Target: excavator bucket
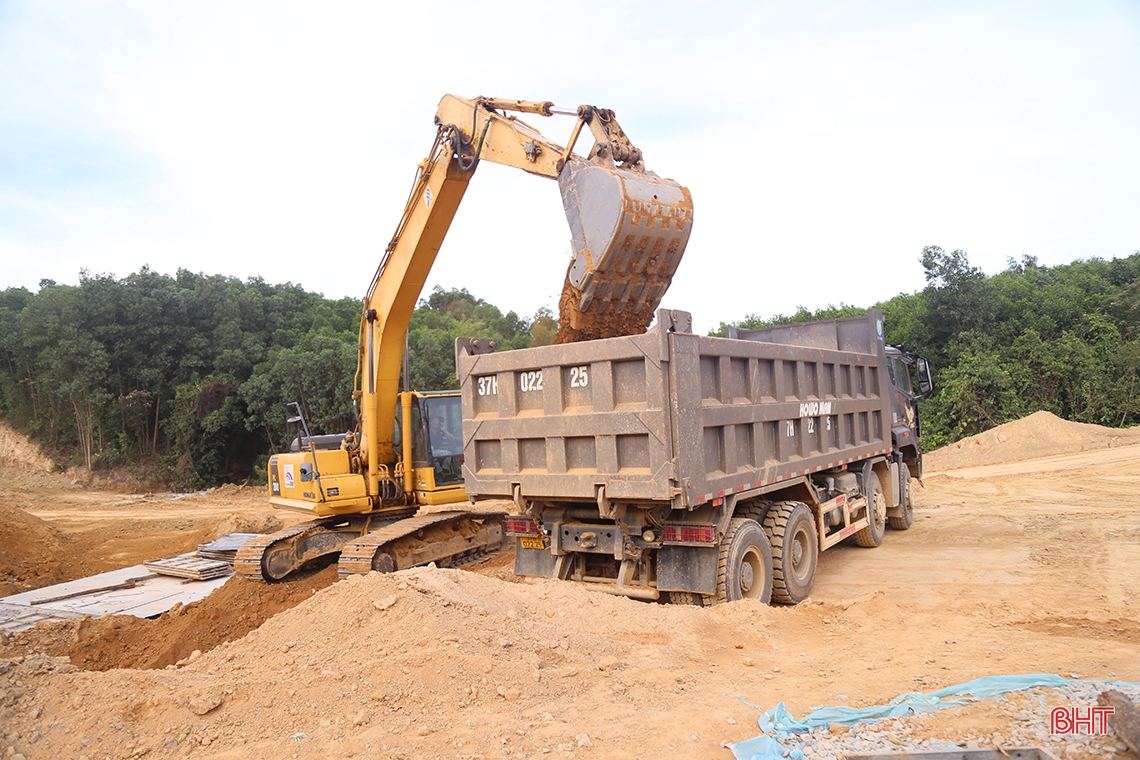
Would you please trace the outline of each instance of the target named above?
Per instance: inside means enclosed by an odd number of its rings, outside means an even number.
[[[643,333],[648,327],[684,253],[692,227],[693,207],[690,191],[671,179],[663,179],[651,172],[605,166],[572,155],[560,172],[559,183],[572,238],[573,254],[560,301],[560,324],[556,344]]]

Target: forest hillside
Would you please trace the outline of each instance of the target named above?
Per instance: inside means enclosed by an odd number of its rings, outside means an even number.
[[[179,270],[173,278],[145,268],[126,277],[83,272],[76,286],[43,281],[36,293],[21,287],[0,291],[0,418],[37,441],[55,461],[89,470],[124,468],[146,482],[189,489],[264,478],[266,457],[286,444],[285,403],[299,401],[312,431],[338,432],[355,426],[352,392],[357,367],[360,303],[354,299],[327,299],[293,284],[276,285]],[[858,315],[872,306],[886,313],[887,341],[929,358],[937,391],[922,403],[924,447],[933,449],[1043,409],[1072,421],[1119,427],[1136,423],[1140,407],[1136,392],[1140,360],[1140,253],[1114,260],[1093,259],[1045,268],[1026,256],[991,277],[970,264],[966,253],[930,246],[920,253],[927,286],[881,303],[831,306],[771,317],[756,315],[720,326],[759,327],[777,323]],[[454,339],[461,336],[494,337],[502,350],[550,343],[558,326],[545,308],[529,318],[503,311],[466,291],[437,289],[419,301],[408,333],[410,385],[419,391],[455,388]]]

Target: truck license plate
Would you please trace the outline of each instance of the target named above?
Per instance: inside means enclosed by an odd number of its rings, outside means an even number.
[[[527,549],[545,549],[542,537],[520,537],[520,543],[522,548]]]

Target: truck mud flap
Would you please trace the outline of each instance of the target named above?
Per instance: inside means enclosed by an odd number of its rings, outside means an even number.
[[[536,549],[522,548],[520,539],[516,539],[515,566],[515,575],[534,576],[548,578],[552,577],[557,559],[546,549]]]
[[[692,592],[707,594],[715,594],[716,588],[719,555],[717,547],[665,546],[657,551],[657,587],[659,591],[669,591]]]

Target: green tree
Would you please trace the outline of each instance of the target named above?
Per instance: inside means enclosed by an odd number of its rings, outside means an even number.
[[[42,289],[36,298],[31,300],[19,315],[23,344],[35,366],[33,393],[48,400],[46,407],[49,441],[58,442],[62,439],[75,446],[85,467],[91,468],[97,457],[97,445],[101,442],[104,419],[104,403],[111,398],[106,389],[110,368],[110,359],[103,345],[95,338],[93,328],[100,322],[103,304],[89,299],[81,287],[55,285]]]
[[[417,390],[441,390],[458,388],[458,380],[455,372],[454,345],[456,337],[478,337],[495,339],[499,351],[528,347],[531,342],[531,323],[512,311],[504,315],[498,308],[474,296],[465,289],[446,290],[437,286],[427,298],[421,299],[410,321],[408,341],[409,386]]]
[[[297,401],[312,433],[337,433],[355,429],[355,414],[352,403],[353,381],[357,363],[357,339],[344,333],[336,334],[331,332],[311,333],[293,347],[272,349],[269,356],[240,388],[240,395],[248,412],[246,426],[248,430],[263,430],[272,448],[279,448],[285,441],[286,403]]]
[[[1016,391],[1015,379],[990,340],[971,333],[960,335],[952,352],[957,355],[957,361],[940,372],[938,383],[939,391],[927,406],[925,418],[924,442],[928,447],[939,445],[982,432],[990,428],[1018,418],[1026,412]]]
[[[769,318],[754,314],[747,315],[744,319],[738,322],[730,323],[721,322],[718,328],[710,334],[714,336],[724,337],[730,327],[742,329],[761,329],[777,325],[801,322],[848,318],[867,314],[868,309],[864,307],[857,307],[841,303],[837,306],[831,305],[813,311],[801,305],[791,315],[777,314]]]

